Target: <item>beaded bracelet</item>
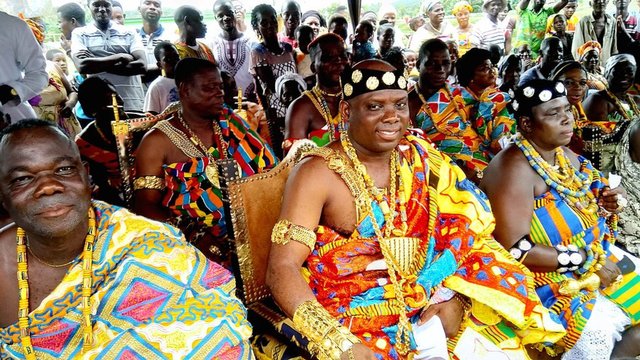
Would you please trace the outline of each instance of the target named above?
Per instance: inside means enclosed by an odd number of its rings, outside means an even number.
[[[585,261],[580,268],[575,271],[578,275],[582,275],[588,272],[589,270],[593,265],[597,259],[595,256],[594,252],[592,249],[591,245],[587,245],[584,249],[586,251],[587,257]]]
[[[536,245],[531,240],[528,234],[527,234],[518,241],[509,249],[509,253],[519,262],[523,262],[528,253]]]
[[[572,244],[566,246],[562,245],[556,245],[557,257],[558,265],[557,272],[562,273],[570,271],[574,271],[578,270],[585,260],[576,245]]]

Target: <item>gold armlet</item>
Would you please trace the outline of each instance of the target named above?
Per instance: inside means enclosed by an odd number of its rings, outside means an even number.
[[[342,353],[350,350],[354,344],[360,343],[360,340],[334,318],[330,314],[315,298],[304,302],[297,307],[293,317],[293,322],[296,329],[310,341],[311,349],[320,360],[329,359],[339,359]]]
[[[160,190],[164,190],[166,187],[165,181],[163,178],[156,176],[144,176],[138,177],[133,181],[133,187],[134,191],[143,189]]]
[[[295,241],[304,244],[313,251],[316,240],[316,234],[311,230],[305,227],[298,225],[292,223],[286,219],[282,219],[275,224],[272,232],[271,239],[273,243],[278,244],[285,245],[291,241]]]

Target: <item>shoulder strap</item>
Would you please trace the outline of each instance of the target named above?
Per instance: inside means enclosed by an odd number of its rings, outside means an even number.
[[[180,150],[187,156],[191,158],[202,158],[207,156],[197,149],[184,133],[173,126],[169,122],[169,120],[162,120],[157,123],[153,128],[157,129],[166,135],[176,147]]]

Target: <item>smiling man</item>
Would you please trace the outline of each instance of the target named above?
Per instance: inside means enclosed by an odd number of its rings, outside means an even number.
[[[445,335],[455,339],[458,330],[473,326],[467,311],[470,306],[481,306],[499,321],[501,316],[514,324],[515,332],[526,327],[525,338],[509,338],[510,351],[523,355],[519,345],[536,340],[557,338],[558,334],[542,331],[544,310],[531,291],[532,284],[523,271],[491,237],[493,219],[486,198],[465,177],[461,170],[426,141],[406,133],[410,116],[405,77],[388,63],[378,60],[363,60],[345,72],[342,79],[344,98],[340,105],[341,116],[349,121],[349,129],[341,133],[340,140],[308,152],[292,171],[285,188],[280,219],[274,227],[266,281],[277,303],[292,318],[295,328],[310,340],[310,349],[321,359],[356,359],[441,358],[448,358]],[[526,291],[521,293],[498,286],[490,287],[497,273],[487,270],[493,264],[505,270],[514,287]],[[506,309],[502,304],[520,304]]]
[[[56,126],[41,120],[26,120],[9,126],[0,135],[0,199],[15,225],[0,233],[0,291],[3,295],[0,311],[0,358],[41,359],[100,358],[208,358],[253,359],[248,341],[252,328],[246,319],[246,310],[234,295],[235,285],[232,275],[218,265],[210,262],[189,245],[175,228],[134,215],[124,209],[91,199],[88,177],[75,144]]]

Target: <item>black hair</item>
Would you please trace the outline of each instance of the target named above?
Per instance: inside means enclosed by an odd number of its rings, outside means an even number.
[[[195,76],[205,71],[212,70],[210,71],[219,70],[218,65],[208,60],[197,58],[186,58],[181,60],[176,64],[174,78],[177,87],[179,87],[182,83],[187,82],[191,82]]]
[[[215,9],[218,7],[226,4],[227,5],[233,10],[234,9],[233,4],[231,0],[216,0],[213,4],[212,10],[213,8],[214,12],[214,17],[215,15]]]
[[[112,4],[112,8],[115,7],[119,7],[124,10],[124,9],[121,4],[121,3],[116,0],[112,0],[111,3]]]
[[[297,1],[293,0],[288,0],[283,3],[281,10],[282,13],[284,13],[290,4],[294,4],[297,8],[301,15],[301,7],[299,3]]]
[[[334,33],[326,33],[319,36],[311,42],[308,46],[309,55],[311,56],[312,62],[315,57],[317,53],[321,51],[321,46],[328,44],[340,44],[340,43],[344,44],[344,40],[338,35]]]
[[[201,15],[199,11],[194,7],[189,5],[184,5],[182,6],[181,6],[177,9],[176,10],[174,14],[174,21],[177,25],[178,24],[184,21],[185,17],[192,17],[190,16],[200,17]]]
[[[359,22],[359,26],[363,27],[365,30],[369,32],[369,34],[373,34],[373,25],[370,21],[366,20],[362,20]]]
[[[577,69],[581,69],[585,74],[589,74],[586,69],[580,62],[572,60],[567,60],[569,61],[564,61],[559,64],[555,67],[551,73],[550,79],[555,81],[559,81],[559,77],[565,73],[570,70]]]
[[[313,28],[308,25],[302,24],[296,28],[294,33],[296,37],[300,36],[303,31],[309,33],[309,34],[313,32]]]
[[[97,113],[101,106],[100,101],[104,101],[104,97],[97,95],[113,91],[114,87],[112,83],[105,79],[96,76],[92,76],[84,80],[78,87],[78,101],[80,103],[83,110],[86,114],[91,116]]]
[[[318,11],[314,10],[309,10],[302,14],[301,21],[302,23],[307,18],[312,16],[318,18],[320,23],[320,27],[327,27],[327,24],[325,19]]]
[[[174,47],[173,43],[172,43],[168,41],[162,41],[155,46],[153,54],[155,58],[159,63],[160,59],[160,51],[166,51],[166,49]]]
[[[59,130],[60,133],[64,135],[64,131],[56,124],[52,122],[40,119],[34,118],[29,118],[27,119],[23,119],[9,125],[3,129],[0,133],[0,142],[8,135],[24,129],[33,129],[49,127],[56,130]]]
[[[405,58],[403,52],[401,48],[396,46],[392,46],[385,54],[382,58],[382,60],[387,62],[394,66],[397,69],[403,73],[405,69]]]
[[[459,58],[456,64],[456,71],[458,78],[458,80],[461,86],[468,86],[472,79],[476,68],[487,60],[491,60],[491,52],[487,50],[478,48],[472,48]]]
[[[501,60],[498,65],[498,71],[499,77],[503,77],[507,70],[515,66],[521,66],[521,62],[519,57],[514,54],[510,54],[501,59]]]
[[[260,4],[256,6],[252,9],[251,16],[251,25],[253,29],[257,32],[258,26],[258,15],[264,12],[270,11],[271,12],[277,16],[278,13],[276,11],[271,5],[267,4]]]
[[[547,51],[549,46],[552,41],[557,41],[562,47],[561,41],[558,37],[552,36],[547,38],[546,38],[541,42],[540,49],[540,55],[543,55]]]
[[[334,23],[340,23],[344,25],[345,25],[348,23],[347,19],[343,16],[339,14],[336,14],[332,16],[329,21],[329,27]]]
[[[64,56],[64,52],[62,50],[58,49],[51,49],[46,52],[45,56],[47,60],[52,61],[53,57],[57,54],[63,54]]]
[[[424,42],[420,47],[418,54],[417,64],[420,64],[424,58],[428,57],[433,52],[446,50],[448,52],[449,49],[446,43],[440,39],[434,38],[435,39],[430,39]]]
[[[82,7],[78,4],[74,2],[70,2],[62,5],[57,10],[61,17],[66,20],[69,21],[73,19],[77,21],[80,26],[86,26],[85,17],[85,12]]]

